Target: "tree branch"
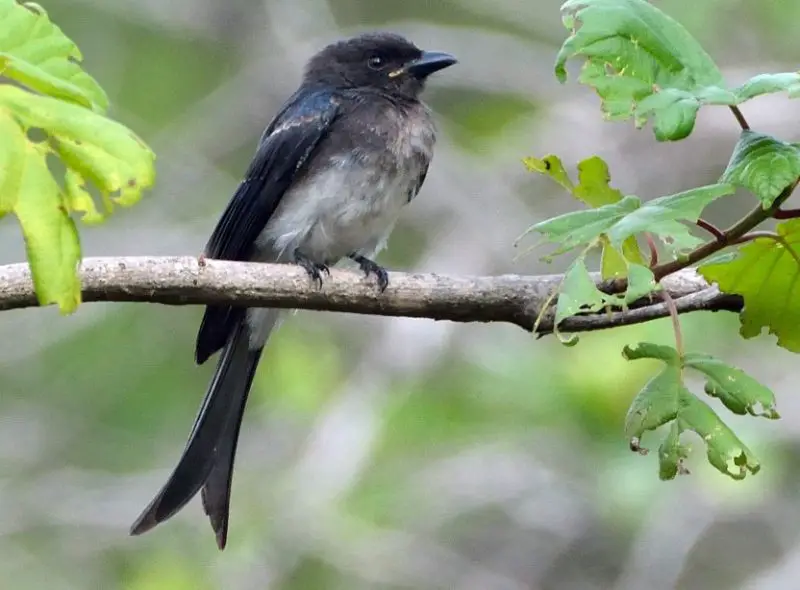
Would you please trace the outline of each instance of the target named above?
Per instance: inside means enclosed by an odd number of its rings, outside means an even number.
[[[373,277],[366,279],[362,273],[345,269],[332,269],[321,290],[312,285],[303,269],[293,265],[261,264],[198,259],[193,257],[125,257],[121,258],[85,258],[80,271],[84,301],[142,302],[172,305],[222,304],[239,306],[311,309],[376,315],[414,317],[461,322],[507,322],[530,331],[549,295],[561,282],[563,275],[518,276],[512,275],[476,277],[391,272],[388,286],[384,293],[378,293]],[[679,313],[703,310],[742,310],[740,298],[721,294],[690,268],[664,278],[662,284],[674,301]],[[630,310],[569,318],[560,325],[561,332],[576,332],[603,329],[642,322],[670,315],[666,305],[646,300],[633,305]],[[23,263],[0,266],[0,311],[38,306],[28,266]],[[553,309],[540,322],[539,335],[549,334],[553,329]]]

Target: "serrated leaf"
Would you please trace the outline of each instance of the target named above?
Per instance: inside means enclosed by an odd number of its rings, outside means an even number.
[[[570,266],[559,289],[559,294],[556,307],[555,322],[556,326],[565,319],[580,313],[589,313],[599,311],[615,300],[613,296],[606,295],[599,290],[589,274],[582,256],[576,259]]]
[[[721,182],[729,183],[748,189],[760,199],[764,208],[768,208],[781,193],[785,189],[794,183],[800,176],[800,152],[796,146],[767,135],[744,129],[741,134],[726,169],[721,178]]]
[[[705,388],[706,393],[721,400],[724,405],[733,412],[740,415],[748,413],[755,416],[761,416],[773,419],[778,419],[779,415],[775,408],[775,398],[773,392],[740,369],[731,366],[709,355],[700,353],[686,353],[683,360],[684,366],[699,371],[707,377]]]
[[[13,0],[0,0],[0,74],[43,94],[82,105],[103,113],[108,107],[107,96],[97,82],[79,67],[83,57],[76,45],[54,24],[50,21],[45,11],[40,7],[22,5]]]
[[[702,264],[698,270],[709,283],[717,283],[721,291],[742,296],[744,300],[744,308],[740,315],[741,326],[740,333],[745,339],[760,335],[763,329],[768,328],[769,333],[777,336],[779,345],[793,352],[800,352],[800,301],[798,294],[800,283],[800,220],[793,219],[778,224],[775,229],[789,247],[770,238],[759,238],[739,248],[737,257],[732,260]]]
[[[660,141],[682,139],[690,134],[694,126],[697,111],[703,102],[729,103],[736,98],[724,88],[724,80],[717,66],[696,40],[677,22],[644,0],[569,0],[561,6],[565,13],[564,24],[571,32],[557,56],[555,67],[556,76],[563,83],[566,79],[566,60],[579,56],[587,58],[579,81],[595,88],[602,101],[602,108],[610,119],[620,120],[634,117],[637,126],[642,126],[647,118],[653,117],[655,137]]]

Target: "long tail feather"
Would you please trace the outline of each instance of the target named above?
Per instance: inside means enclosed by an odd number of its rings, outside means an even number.
[[[204,505],[216,533],[220,549],[224,547],[227,530],[230,486],[239,428],[251,385],[263,348],[250,350],[250,328],[244,316],[236,324],[224,347],[215,372],[180,460],[167,482],[131,527],[131,535],[142,534],[175,515],[204,487]]]

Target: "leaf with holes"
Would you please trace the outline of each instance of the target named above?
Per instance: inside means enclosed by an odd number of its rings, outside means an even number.
[[[633,117],[638,127],[643,126],[649,117],[653,119],[655,136],[659,141],[683,139],[693,131],[697,112],[702,104],[732,104],[736,97],[726,89],[721,71],[696,40],[677,22],[644,0],[569,0],[562,5],[564,24],[571,33],[563,45],[556,59],[555,74],[562,83],[566,80],[566,61],[577,56],[586,59],[579,81],[594,88],[602,100],[602,108],[609,119],[622,120]]]
[[[63,312],[73,311],[80,300],[80,287],[77,281],[76,265],[80,255],[79,239],[69,213],[82,213],[85,222],[98,222],[111,212],[114,204],[129,206],[138,201],[143,191],[154,183],[154,154],[130,129],[88,109],[50,97],[35,95],[11,85],[0,85],[0,183],[0,215],[13,211],[21,223],[38,297],[41,304],[57,303]],[[47,155],[58,155],[67,167],[62,190],[48,169]],[[102,199],[102,210],[98,209],[88,190],[91,185],[97,189]],[[33,141],[28,134],[33,129],[43,130],[46,135],[43,141]]]
[[[681,358],[674,348],[641,342],[637,347],[624,347],[623,356],[630,360],[649,358],[665,361],[665,367],[645,385],[632,402],[625,421],[625,434],[631,439],[633,448],[641,448],[639,442],[646,431],[652,431],[666,424],[672,423],[670,430],[659,449],[659,471],[661,479],[672,479],[681,469],[683,460],[688,454],[688,448],[681,444],[680,439],[682,433],[687,430],[695,431],[707,446],[707,459],[718,470],[734,479],[743,479],[749,472],[755,474],[760,468],[758,460],[711,408],[685,388],[682,379]]]
[[[794,219],[776,225],[776,231],[782,241],[766,238],[759,238],[740,247],[735,258],[704,264],[697,269],[709,283],[717,283],[722,292],[743,296],[744,308],[740,315],[740,333],[746,339],[760,335],[764,328],[777,337],[779,345],[793,352],[800,352],[800,251],[800,220]]]
[[[785,189],[795,183],[800,175],[800,150],[794,145],[761,133],[745,130],[741,134],[730,160],[720,180],[748,189],[760,199],[764,208],[768,208]]]
[[[748,414],[777,420],[780,416],[775,408],[775,397],[773,392],[740,369],[731,366],[709,355],[701,353],[686,353],[683,359],[683,365],[702,373],[706,376],[705,390],[707,394],[720,399],[725,406],[734,413],[741,415]]]
[[[0,74],[42,94],[79,104],[99,112],[104,112],[108,105],[107,97],[98,83],[80,67],[82,56],[76,45],[54,24],[50,21],[45,11],[34,3],[19,4],[16,0],[0,0]]]

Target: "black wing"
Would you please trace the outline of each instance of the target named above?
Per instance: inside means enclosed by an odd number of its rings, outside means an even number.
[[[327,134],[338,113],[338,101],[331,91],[300,89],[287,102],[263,134],[256,153],[243,180],[237,189],[214,230],[205,248],[205,256],[212,259],[245,261],[251,258],[256,240],[276,209],[282,197],[321,141]],[[195,355],[200,365],[223,346],[235,321],[245,309],[223,306],[208,306],[198,333]]]

